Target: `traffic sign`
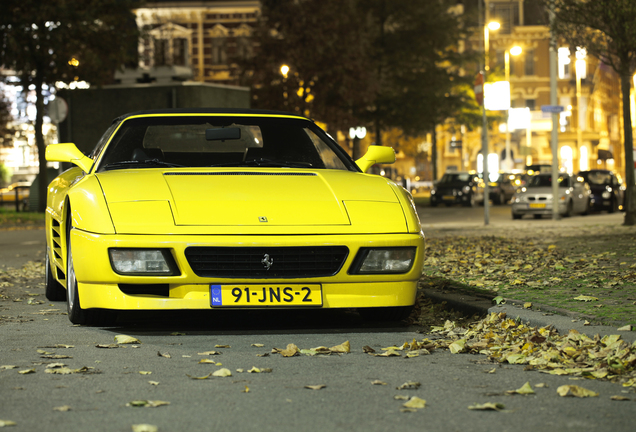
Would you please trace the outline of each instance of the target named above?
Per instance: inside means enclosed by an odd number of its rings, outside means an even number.
[[[564,111],[564,107],[563,106],[553,105],[544,105],[542,106],[541,107],[541,111],[545,113],[559,113]]]

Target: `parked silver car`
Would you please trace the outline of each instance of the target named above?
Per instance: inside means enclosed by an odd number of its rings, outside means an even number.
[[[552,174],[539,174],[529,178],[525,186],[517,190],[512,199],[512,219],[521,219],[523,215],[532,215],[536,218],[540,218],[544,215],[551,215],[553,206],[552,185]],[[590,207],[590,187],[582,178],[570,175],[562,172],[559,176],[558,212],[563,216],[570,216],[574,214],[588,214]]]

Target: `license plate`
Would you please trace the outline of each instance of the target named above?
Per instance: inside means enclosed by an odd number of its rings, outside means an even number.
[[[212,307],[257,307],[280,306],[322,306],[322,293],[320,284],[292,284],[290,285],[210,285],[210,298]]]
[[[449,195],[444,195],[443,198],[443,200],[454,200],[455,198],[455,196]]]
[[[546,204],[542,203],[530,203],[529,206],[531,208],[538,209],[542,209],[546,207]]]

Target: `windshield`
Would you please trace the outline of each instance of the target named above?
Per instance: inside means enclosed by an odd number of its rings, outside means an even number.
[[[358,171],[354,163],[343,150],[318,127],[308,120],[264,117],[218,116],[167,116],[134,118],[125,120],[106,148],[99,164],[98,172],[116,169],[156,167],[245,167],[250,166],[331,169]]]
[[[593,171],[586,173],[582,173],[582,175],[587,182],[592,185],[612,185],[612,177],[609,172],[597,171]]]
[[[445,173],[441,179],[440,179],[439,183],[463,182],[468,182],[472,180],[472,175],[471,175],[467,173]]]
[[[531,188],[538,187],[552,187],[552,175],[537,175],[530,177],[527,186]],[[559,183],[559,187],[570,187],[570,179],[566,176],[560,175],[558,179]]]

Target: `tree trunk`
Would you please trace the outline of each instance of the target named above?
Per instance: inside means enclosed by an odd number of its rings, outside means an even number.
[[[43,83],[42,82],[41,74],[36,71],[35,83],[36,101],[36,116],[34,128],[35,128],[35,140],[37,145],[39,166],[38,202],[37,211],[40,212],[45,212],[46,208],[46,202],[48,185],[47,172],[47,162],[45,156],[45,144],[42,129],[43,124],[44,102],[42,92]]]
[[[633,134],[631,121],[630,104],[630,100],[631,74],[621,74],[621,87],[623,111],[624,137],[625,161],[625,182],[626,186],[624,206],[625,210],[624,225],[632,226],[636,224],[636,199],[635,195],[636,189],[635,171],[633,150]]]
[[[376,145],[383,145],[382,134],[382,128],[380,120],[376,118],[374,122]]]
[[[433,176],[432,181],[436,181],[438,179],[437,160],[437,145],[436,128],[433,128],[432,135],[431,133],[432,139],[431,156],[432,170],[432,174]]]

